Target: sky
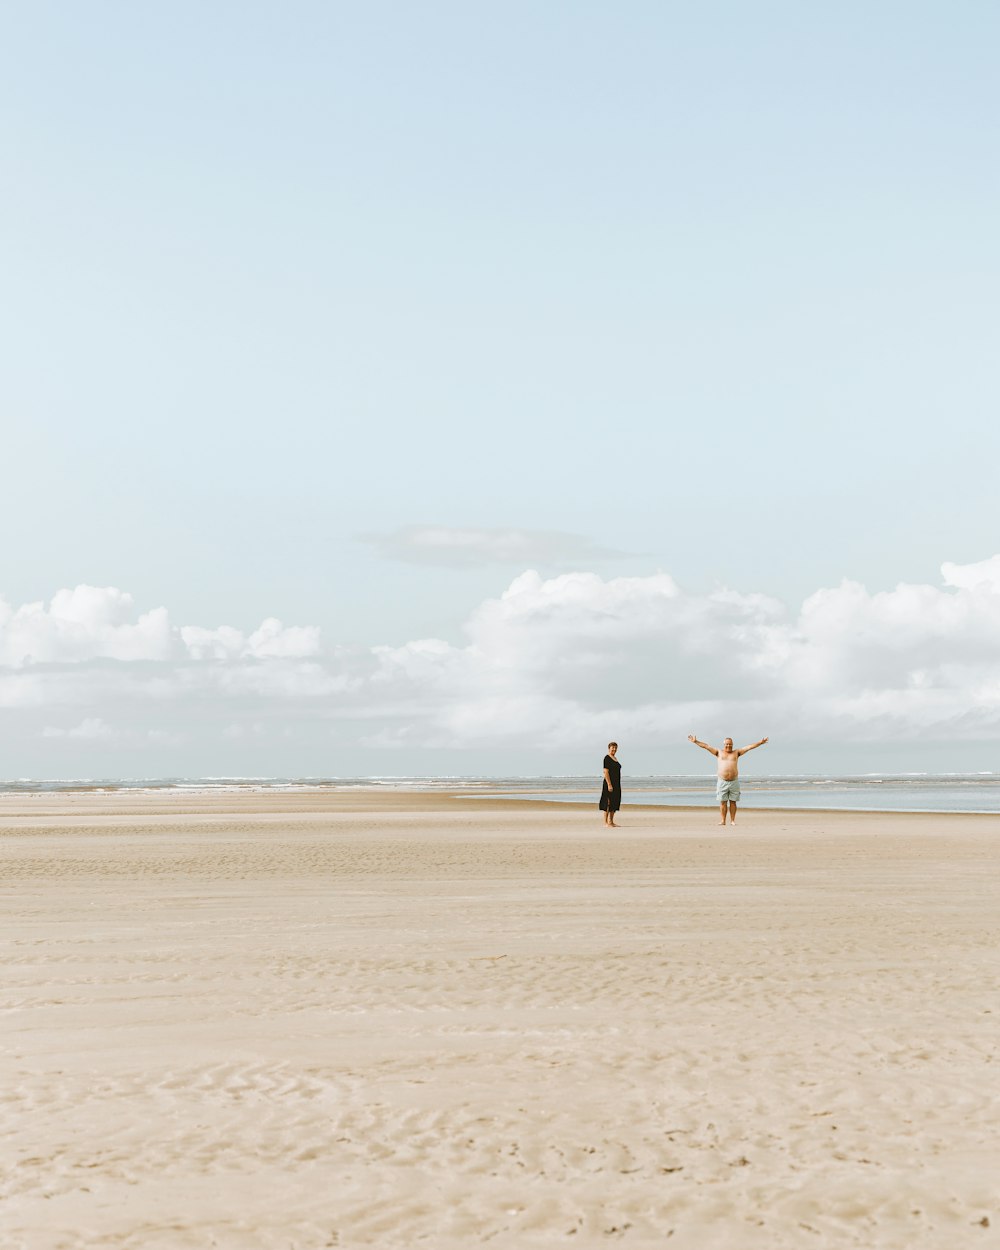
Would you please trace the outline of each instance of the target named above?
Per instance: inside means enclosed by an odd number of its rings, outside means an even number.
[[[56,3],[0,4],[0,391],[5,469],[0,511],[0,777],[598,774],[606,741],[617,738],[626,774],[704,770],[685,737],[771,739],[757,772],[1000,770],[1000,529],[992,467],[998,457],[999,91],[995,69],[1000,10],[988,3],[459,3]]]

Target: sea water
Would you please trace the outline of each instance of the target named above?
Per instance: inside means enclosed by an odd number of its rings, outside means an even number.
[[[832,776],[742,776],[740,807],[822,810],[909,812],[1000,812],[1000,777],[996,774],[920,774],[898,775]],[[623,777],[623,804],[663,806],[712,806],[716,804],[714,776]],[[552,779],[531,789],[520,782],[516,787],[497,787],[497,795],[565,802],[592,802],[596,805],[600,792],[600,780],[585,787],[568,784],[571,779]]]
[[[369,790],[462,792],[482,797],[518,798],[570,803],[597,803],[602,779],[583,776],[485,777],[465,776],[431,777],[363,777],[212,777],[25,779],[0,781],[0,794],[120,791],[163,794],[289,792],[327,792],[333,802],[338,791]],[[991,772],[967,774],[874,774],[850,776],[799,775],[789,776],[750,775],[741,778],[741,807],[798,809],[909,812],[1000,812],[1000,775]],[[663,806],[711,806],[715,804],[715,778],[707,774],[672,776],[625,776],[623,803]]]

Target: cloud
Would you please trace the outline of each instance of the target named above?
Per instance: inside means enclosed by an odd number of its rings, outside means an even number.
[[[303,658],[320,653],[320,630],[314,626],[285,626],[276,617],[268,617],[249,635],[227,624],[213,629],[196,626],[172,627],[166,607],[157,607],[136,617],[132,596],[114,587],[79,586],[58,591],[48,604],[32,602],[14,610],[0,599],[0,668],[38,664],[69,664],[103,659],[126,662],[147,661],[162,662],[180,658],[229,660],[240,659]]]
[[[223,738],[239,739],[256,736],[260,736],[266,733],[265,726],[260,722],[245,724],[233,722],[227,725],[222,731]]]
[[[64,738],[86,740],[105,740],[117,737],[116,731],[99,717],[87,717],[74,727],[69,729],[47,726],[42,731],[42,736],[48,738]]]
[[[135,622],[129,619],[133,614],[133,602],[130,595],[112,587],[102,588],[81,585],[72,590],[66,589],[56,592],[47,608],[40,602],[26,604],[15,611],[0,600],[0,665],[14,666],[34,662],[71,662],[100,658],[128,661],[144,659],[163,660],[170,657],[172,641],[166,608],[159,607],[140,615]]]
[[[590,572],[545,579],[530,571],[515,579],[504,594],[481,604],[469,617],[463,648],[430,641],[379,650],[379,680],[394,692],[394,721],[370,739],[380,745],[504,743],[523,738],[538,746],[580,746],[612,723],[618,732],[656,743],[725,717],[825,739],[858,740],[980,737],[1000,730],[1000,580],[1000,559],[977,566],[945,565],[942,587],[904,584],[874,595],[854,581],[813,593],[796,613],[770,597],[728,590],[689,596],[666,575],[604,580]]]
[[[384,558],[412,563],[445,566],[458,568],[502,564],[520,566],[584,565],[625,557],[625,553],[602,547],[584,536],[565,532],[542,530],[466,528],[412,525],[391,532],[360,535],[361,540],[372,545]]]
[[[942,565],[942,574],[945,585],[964,589],[991,588],[995,590],[1000,589],[1000,553],[986,560],[976,563],[961,565],[947,562]]]
[[[287,626],[270,616],[253,632],[230,626],[171,626],[164,607],[138,614],[129,595],[112,588],[59,591],[47,609],[38,603],[0,612],[0,704],[14,725],[33,718],[47,738],[138,740],[152,731],[177,735],[209,732],[246,743],[300,724],[379,748],[511,747],[576,751],[611,733],[654,746],[735,723],[752,724],[757,731],[829,741],[981,739],[1000,732],[1000,556],[975,564],[945,564],[940,585],[904,584],[874,594],[853,580],[813,592],[797,610],[762,594],[726,589],[691,595],[666,574],[606,579],[591,571],[547,577],[530,570],[469,612],[461,644],[434,638],[414,639],[397,646],[326,646],[315,626]]]
[[[179,629],[180,637],[190,656],[195,660],[212,659],[220,660],[280,658],[302,658],[318,654],[320,650],[320,630],[313,626],[300,626],[284,627],[278,618],[271,617],[263,621],[260,627],[248,636],[231,626],[222,626],[212,629],[195,626],[184,626]]]

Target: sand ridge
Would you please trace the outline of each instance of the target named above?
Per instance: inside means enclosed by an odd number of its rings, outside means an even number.
[[[745,811],[735,832],[712,826],[712,811],[624,810],[622,830],[609,835],[589,808],[380,793],[185,797],[62,796],[0,802],[0,862],[3,886],[3,1149],[4,1247],[169,1247],[470,1246],[873,1247],[994,1247],[1000,1227],[1000,1150],[997,1143],[997,819]]]

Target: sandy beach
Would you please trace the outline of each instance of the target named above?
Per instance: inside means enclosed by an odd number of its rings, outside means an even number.
[[[337,794],[5,796],[0,803],[2,884],[2,1248],[30,1250],[229,1248],[636,1246],[691,1250],[811,1247],[984,1249],[1000,1245],[999,876],[1000,817],[742,811],[736,829],[719,829],[713,806],[694,811],[625,807],[619,831],[604,830],[597,808],[384,792]]]

